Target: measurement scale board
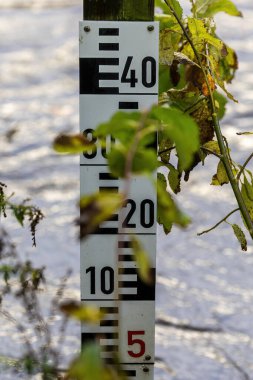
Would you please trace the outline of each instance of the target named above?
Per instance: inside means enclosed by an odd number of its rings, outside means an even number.
[[[125,207],[107,221],[103,222],[96,231],[85,241],[81,243],[81,299],[84,303],[96,306],[107,313],[105,319],[98,325],[82,325],[82,344],[84,345],[98,339],[101,347],[101,354],[107,363],[113,362],[115,354],[119,355],[122,370],[128,379],[152,380],[154,375],[155,280],[156,230],[156,190],[146,178],[134,177],[131,183],[131,189]],[[119,192],[125,187],[123,181],[110,175],[105,156],[113,142],[109,137],[105,148],[93,137],[93,133],[98,124],[108,120],[117,110],[130,111],[145,109],[158,101],[158,47],[159,23],[153,22],[81,21],[80,29],[80,131],[97,144],[95,150],[84,153],[81,157],[81,195],[107,190]],[[146,250],[152,264],[153,283],[148,285],[143,282],[138,273],[132,250],[132,235],[137,237]],[[123,221],[124,235],[120,225]]]

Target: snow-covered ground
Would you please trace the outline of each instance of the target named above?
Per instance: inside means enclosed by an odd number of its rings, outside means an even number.
[[[0,5],[0,54],[0,95],[1,181],[7,183],[9,192],[15,192],[18,199],[31,197],[34,203],[41,207],[46,217],[38,230],[38,245],[36,249],[31,247],[31,238],[27,231],[19,229],[12,219],[6,221],[22,255],[31,259],[38,265],[47,265],[48,293],[45,299],[53,295],[60,278],[69,267],[74,270],[68,285],[68,294],[79,299],[79,246],[73,221],[77,213],[76,203],[79,195],[79,157],[58,156],[51,149],[52,140],[60,132],[78,132],[78,21],[82,16],[81,1],[43,0],[5,0]],[[158,229],[157,268],[157,279],[156,380],[236,380],[253,379],[253,248],[251,243],[247,254],[242,254],[229,226],[225,225],[207,235],[196,237],[197,232],[211,226],[235,207],[230,189],[213,188],[209,184],[211,179],[206,168],[199,167],[192,175],[179,198],[180,205],[192,218],[192,223],[186,232],[176,229],[167,237]],[[252,72],[253,52],[253,4],[248,0],[234,1],[244,13],[244,18],[240,19],[222,15],[217,18],[220,33],[239,53],[240,68],[235,81],[230,88],[240,104],[229,103],[227,115],[223,123],[223,131],[232,145],[235,159],[243,163],[251,152],[253,138],[236,136],[236,131],[252,130],[253,76]],[[0,355],[18,355],[20,338],[8,321],[1,320]],[[73,324],[68,329],[67,340],[63,349],[65,356],[69,357],[79,349],[79,326]],[[6,133],[11,130],[15,131],[12,144],[7,141]],[[13,304],[8,306],[17,316],[20,312],[20,306]],[[0,380],[14,379],[13,374],[0,373]],[[215,173],[216,159],[209,159],[208,167]],[[231,219],[239,222],[239,214]]]

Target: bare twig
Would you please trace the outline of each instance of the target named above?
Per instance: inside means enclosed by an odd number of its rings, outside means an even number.
[[[228,363],[230,363],[242,376],[242,380],[251,380],[250,376],[248,374],[244,369],[244,368],[237,363],[224,349],[216,346],[216,349],[223,353],[224,356]]]
[[[237,208],[232,211],[221,220],[212,227],[207,230],[205,230],[197,234],[197,236],[200,236],[213,230],[218,227],[221,223],[226,222],[226,221],[228,218],[229,217],[234,213],[240,210],[241,209]]]
[[[239,181],[240,177],[244,171],[247,165],[253,157],[253,153],[250,154],[252,155],[250,155],[242,166],[238,174],[237,175],[237,181]]]
[[[199,332],[204,332],[202,333],[208,332],[219,333],[223,331],[222,328],[218,327],[200,326],[195,326],[190,324],[184,323],[176,323],[170,320],[162,318],[158,318],[157,320],[156,318],[156,324],[168,327],[172,327],[178,329],[190,331]]]

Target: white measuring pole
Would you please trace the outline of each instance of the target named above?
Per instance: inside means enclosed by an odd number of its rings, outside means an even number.
[[[85,242],[81,243],[81,300],[87,304],[97,306],[108,313],[105,319],[98,325],[83,325],[82,330],[82,345],[94,340],[100,341],[102,356],[108,363],[112,362],[115,354],[119,355],[121,366],[128,379],[152,380],[154,371],[155,286],[155,282],[151,285],[144,284],[139,276],[133,254],[131,237],[135,235],[141,242],[148,253],[152,266],[152,271],[155,278],[156,230],[156,191],[147,179],[140,177],[133,177],[129,197],[124,208],[101,225]],[[118,110],[129,111],[146,109],[157,102],[158,86],[158,45],[159,25],[155,22],[81,21],[80,27],[80,131],[96,143],[96,149],[83,154],[81,158],[81,195],[105,190],[119,192],[124,189],[124,182],[110,175],[105,156],[113,142],[108,138],[106,150],[92,135],[98,124],[107,120]]]

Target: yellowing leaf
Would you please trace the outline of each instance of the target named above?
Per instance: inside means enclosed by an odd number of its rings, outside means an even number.
[[[216,48],[220,53],[222,55],[224,51],[224,43],[219,39],[210,34],[207,30],[205,26],[204,21],[199,19],[193,18],[188,18],[188,25],[193,41],[193,42],[196,46],[198,50],[201,50],[201,44],[202,46],[206,43],[208,43]]]
[[[245,175],[244,177],[244,183],[242,184],[241,191],[242,196],[246,207],[249,213],[251,219],[253,222],[253,185],[252,183],[250,184],[247,179]],[[248,226],[246,224],[243,218],[243,221],[246,227]]]
[[[247,251],[247,241],[244,233],[240,227],[236,224],[232,224],[232,227],[235,235],[241,245],[241,249],[244,251]]]
[[[210,141],[206,143],[202,146],[205,148],[213,152],[218,155],[220,155],[221,154],[218,142],[216,141]],[[209,154],[208,151],[207,154]]]
[[[213,95],[214,95],[215,102],[217,113],[218,119],[220,120],[224,117],[226,109],[227,100],[226,97],[221,94],[217,91],[215,91]]]
[[[238,132],[235,134],[240,135],[253,135],[253,132]]]
[[[152,267],[151,262],[147,253],[144,249],[141,243],[136,237],[132,237],[132,246],[134,257],[135,262],[136,260],[137,268],[137,273],[138,271],[140,277],[143,282],[148,284],[152,284],[154,280],[152,274],[151,269]]]
[[[80,200],[80,219],[77,221],[80,226],[80,239],[87,237],[87,235],[94,231],[103,221],[105,221],[121,207],[123,203],[123,196],[122,194],[105,191],[105,192],[90,194],[92,195],[83,196]]]
[[[216,87],[215,82],[211,75],[209,74],[207,74],[207,79],[209,86],[209,89],[207,83],[205,81],[202,85],[202,94],[206,97],[210,95],[209,90],[210,87],[211,92],[213,92],[214,91]]]
[[[223,161],[219,161],[219,163],[217,169],[217,173],[213,176],[212,180],[211,185],[220,186],[224,185],[229,183],[229,180],[223,163],[221,162]]]
[[[100,322],[104,317],[105,313],[100,311],[100,308],[90,305],[86,305],[78,302],[72,301],[68,301],[70,302],[65,302],[60,305],[60,309],[63,313],[69,317],[76,319],[84,323],[89,323],[96,324]]]
[[[60,153],[75,154],[81,153],[90,150],[96,146],[85,137],[81,134],[71,135],[61,134],[54,139],[53,146],[54,150]]]
[[[160,59],[160,64],[165,65],[171,65],[173,61],[174,57],[174,50],[172,42],[172,33],[169,29],[165,29],[160,32],[160,41],[159,45],[160,49],[159,55]]]
[[[244,175],[244,184],[248,199],[252,201],[253,201],[253,184],[249,182],[246,175]]]

